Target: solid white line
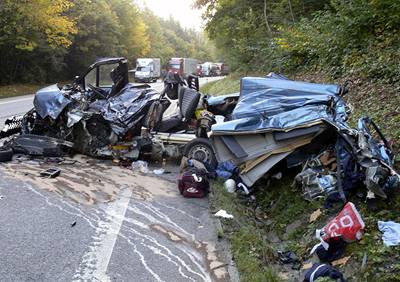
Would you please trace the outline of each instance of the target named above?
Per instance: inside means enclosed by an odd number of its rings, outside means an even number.
[[[103,281],[101,282],[111,281],[106,273],[114,247],[116,241],[125,217],[126,210],[127,210],[132,193],[131,189],[125,188],[119,195],[119,199],[109,204],[105,211],[106,217],[105,219],[99,221],[95,234],[92,238],[94,239],[89,249],[83,257],[79,268],[74,277],[74,281]]]
[[[33,94],[32,97],[31,97],[20,99],[13,100],[4,102],[0,102],[0,106],[1,105],[7,104],[20,102],[22,101],[33,100],[33,96],[34,98]]]

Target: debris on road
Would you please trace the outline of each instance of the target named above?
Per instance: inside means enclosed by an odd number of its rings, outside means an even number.
[[[11,148],[3,147],[1,148],[0,149],[0,162],[7,162],[12,160],[13,154],[13,150]]]
[[[40,176],[47,178],[55,178],[59,176],[61,172],[61,170],[57,168],[50,168],[40,172]]]
[[[388,221],[386,222],[382,221],[378,221],[378,227],[381,232],[383,232],[383,236],[382,237],[383,241],[386,246],[396,246],[400,244],[400,224],[393,221]]]
[[[204,164],[196,160],[188,159],[183,159],[181,163],[181,174],[178,179],[178,188],[182,196],[189,198],[202,198],[206,196],[209,192],[210,187],[209,178],[214,176],[209,172]]]
[[[146,161],[139,161],[141,160],[133,162],[132,161],[131,168],[133,171],[137,171],[145,174],[148,173],[149,173],[148,164]]]

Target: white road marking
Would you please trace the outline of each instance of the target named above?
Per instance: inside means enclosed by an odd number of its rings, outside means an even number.
[[[22,101],[33,100],[33,96],[34,98],[33,94],[31,97],[20,99],[12,100],[10,101],[0,102],[0,106],[1,105],[7,104],[20,102]]]
[[[119,199],[109,204],[105,210],[105,219],[100,220],[96,229],[95,234],[92,238],[94,239],[88,250],[83,257],[80,265],[74,277],[74,281],[103,281],[101,282],[111,281],[106,273],[111,256],[127,210],[132,193],[133,192],[127,188],[122,190],[119,196]]]

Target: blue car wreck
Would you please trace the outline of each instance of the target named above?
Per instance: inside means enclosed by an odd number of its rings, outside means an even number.
[[[310,200],[320,197],[327,197],[332,200],[345,200],[350,191],[362,183],[368,188],[369,197],[379,196],[385,198],[391,190],[399,185],[399,176],[393,169],[394,156],[390,144],[381,133],[378,126],[368,117],[360,119],[358,128],[354,129],[349,126],[348,121],[350,110],[342,97],[348,92],[348,85],[322,84],[294,81],[290,80],[283,76],[275,75],[267,77],[242,77],[239,100],[231,115],[231,120],[212,126],[211,137],[217,160],[223,166],[230,162],[240,170],[236,180],[248,187],[253,186],[255,182],[272,170],[277,164],[284,162],[288,168],[300,165],[304,168],[296,177],[296,183],[303,188],[304,197]]]

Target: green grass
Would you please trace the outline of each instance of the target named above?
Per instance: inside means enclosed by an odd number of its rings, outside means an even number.
[[[236,74],[231,74],[225,78],[220,80],[210,82],[201,87],[200,90],[202,93],[210,95],[215,96],[234,93],[239,92],[240,88],[240,75]]]
[[[224,209],[229,213],[234,215],[234,219],[230,220],[222,219],[222,223],[223,231],[219,231],[219,237],[225,236],[231,241],[233,257],[235,261],[241,277],[241,281],[245,282],[272,281],[282,281],[279,277],[274,269],[268,265],[275,259],[274,251],[265,239],[262,233],[257,226],[255,221],[251,220],[252,210],[247,208],[236,196],[225,191],[221,182],[213,182],[213,193],[211,197],[211,204],[214,210]]]
[[[46,86],[42,84],[14,84],[10,85],[0,86],[0,98],[4,98],[11,97],[33,94],[38,90]]]

